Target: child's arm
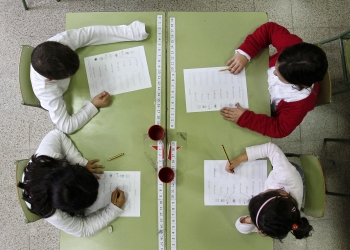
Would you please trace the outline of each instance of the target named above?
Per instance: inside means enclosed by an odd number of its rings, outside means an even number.
[[[38,148],[36,152],[37,155],[46,155],[52,157],[56,159],[62,159],[66,157],[69,163],[73,165],[74,164],[78,164],[84,166],[87,164],[88,160],[81,156],[81,155],[67,136],[59,130],[56,129],[49,132],[43,139]]]
[[[236,228],[240,233],[244,234],[248,234],[254,232],[258,232],[257,228],[255,226],[252,222],[250,216],[243,216],[239,218],[238,218],[235,224]]]
[[[243,162],[247,161],[248,159],[248,157],[246,153],[244,153],[235,158],[231,160],[229,161],[231,162],[227,162],[225,169],[226,171],[230,173],[234,173],[234,168],[235,168],[241,164]]]
[[[251,58],[255,57],[262,49],[267,47],[271,44],[278,50],[276,51],[281,51],[287,47],[302,42],[302,39],[295,35],[290,33],[287,29],[277,24],[272,22],[267,23],[262,25],[258,28],[251,34],[247,36],[247,37],[243,43],[238,49],[243,51],[248,54]]]
[[[45,219],[47,221],[53,225],[57,228],[67,233],[77,237],[87,237],[92,235],[106,226],[124,211],[120,208],[125,204],[125,199],[124,192],[120,190],[117,190],[112,193],[111,198],[111,202],[103,209],[91,214],[86,217],[79,217],[75,216],[73,217],[63,211],[57,210],[54,215],[50,217]],[[114,205],[115,198],[119,192],[119,196]]]
[[[95,45],[113,43],[127,41],[138,41],[146,39],[148,35],[145,30],[145,24],[139,21],[135,21],[129,25],[109,26],[93,26],[85,27],[78,29],[67,30],[67,31],[60,33],[53,37],[47,41],[56,41],[69,46],[71,49],[75,50],[81,47],[91,45]]]
[[[241,127],[250,129],[264,135],[274,138],[282,138],[287,136],[292,133],[299,124],[300,124],[307,113],[307,111],[303,105],[295,106],[287,103],[283,109],[278,110],[274,117],[270,117],[264,114],[257,114],[249,110],[245,110],[242,114],[237,120],[237,124]]]

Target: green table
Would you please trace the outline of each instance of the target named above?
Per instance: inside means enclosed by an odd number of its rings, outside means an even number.
[[[184,146],[177,153],[177,249],[272,249],[273,239],[256,234],[242,235],[237,231],[234,224],[239,216],[248,214],[247,206],[204,206],[204,160],[226,160],[221,144],[224,144],[230,158],[234,157],[243,152],[245,147],[269,142],[270,138],[249,130],[241,128],[234,123],[224,120],[219,111],[191,113],[186,113],[186,108],[183,69],[213,67],[217,67],[225,65],[235,52],[234,51],[243,41],[247,35],[251,33],[259,26],[267,21],[267,13],[201,13],[169,12],[168,19],[175,16],[176,36],[176,73],[177,77],[176,112],[176,128],[168,131],[168,141],[175,140],[178,146]],[[248,64],[246,68],[249,108],[254,111],[260,113],[270,114],[269,95],[267,87],[268,50],[264,50]],[[170,72],[168,72],[168,84],[170,81]],[[170,230],[168,230],[168,239],[170,239]],[[168,218],[168,229],[171,221]]]
[[[69,88],[64,96],[71,113],[80,108],[83,99],[90,99],[85,67],[83,57],[144,45],[152,84],[152,88],[117,95],[113,96],[109,107],[100,109],[100,112],[79,131],[70,136],[81,153],[88,159],[101,158],[100,164],[105,165],[105,170],[122,171],[141,171],[141,217],[130,218],[120,217],[111,223],[114,229],[113,233],[108,233],[107,227],[89,238],[76,238],[61,231],[60,249],[140,249],[140,245],[144,249],[157,249],[158,245],[157,230],[157,171],[155,163],[156,157],[156,151],[149,146],[157,144],[148,139],[147,133],[148,129],[155,121],[155,107],[154,102],[155,98],[156,58],[156,15],[163,15],[163,40],[165,41],[165,18],[164,13],[68,13],[66,17],[66,29],[70,29],[93,25],[111,25],[128,24],[136,20],[144,22],[149,36],[145,41],[137,42],[127,42],[81,48],[77,51],[82,65],[77,73],[71,80]],[[165,126],[165,88],[163,88],[163,111],[162,125]],[[112,161],[105,161],[109,158],[122,152],[126,155]],[[163,53],[163,69],[165,69],[165,53]],[[165,70],[161,81],[165,84]],[[165,42],[163,42],[163,51],[165,51]]]
[[[220,144],[224,144],[231,158],[243,152],[245,147],[271,141],[269,138],[239,127],[233,123],[224,120],[218,111],[195,113],[186,113],[185,96],[183,77],[183,69],[190,68],[213,67],[224,65],[247,35],[267,20],[266,13],[168,13],[167,22],[171,16],[176,18],[176,62],[177,80],[176,129],[169,129],[169,119],[166,115],[166,100],[169,107],[169,93],[170,73],[168,68],[167,77],[168,91],[165,93],[165,45],[163,49],[162,125],[167,128],[167,135],[164,141],[165,145],[174,140],[182,147],[177,153],[177,249],[272,249],[272,240],[255,234],[241,235],[234,227],[235,220],[242,215],[247,214],[247,206],[214,207],[204,206],[204,160],[226,159]],[[65,97],[70,113],[79,109],[83,99],[90,98],[83,57],[136,46],[144,45],[153,88],[113,96],[111,105],[104,109],[79,131],[71,136],[72,140],[87,159],[100,158],[107,170],[116,170],[141,171],[141,218],[119,218],[112,222],[114,232],[110,235],[105,228],[91,237],[82,239],[61,233],[61,249],[158,249],[156,152],[149,145],[157,145],[147,138],[147,130],[155,121],[155,69],[156,47],[156,14],[163,14],[163,24],[166,22],[164,13],[68,13],[65,27],[69,29],[92,25],[107,25],[128,24],[135,20],[145,22],[149,36],[146,41],[94,46],[83,48],[77,51],[81,59],[82,65],[77,74],[73,77]],[[267,83],[268,52],[266,49],[250,62],[246,68],[248,88],[249,108],[257,112],[269,114],[270,110]],[[169,185],[165,185],[166,196],[165,200],[168,204],[167,249],[170,249],[170,198]],[[123,151],[126,155],[108,163],[106,159]],[[163,25],[163,44],[165,44],[165,25]]]

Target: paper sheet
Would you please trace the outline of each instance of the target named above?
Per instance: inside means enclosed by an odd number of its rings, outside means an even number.
[[[114,192],[117,187],[123,191],[126,198],[126,202],[123,208],[124,212],[119,216],[124,217],[140,217],[140,171],[104,171],[104,174],[98,175],[100,176],[99,183],[100,184],[98,192],[98,196],[96,202],[86,210],[85,215],[88,215],[94,212],[107,206],[111,201],[111,193]]]
[[[228,160],[204,160],[204,195],[205,205],[210,206],[221,206],[244,205],[248,205],[250,199],[254,196],[264,191],[264,184],[267,178],[267,160],[260,160],[249,162],[245,162],[236,168],[235,169],[235,174],[226,173],[225,167]]]
[[[222,67],[206,68],[188,69],[184,69],[184,76],[186,100],[186,108],[187,112],[199,112],[219,110],[224,107],[234,107],[238,101],[243,108],[249,108],[248,103],[247,88],[245,70],[243,69],[240,74],[234,75],[227,71],[220,72],[220,70],[227,67],[226,65]]]
[[[135,47],[126,49],[107,53],[84,58],[90,91],[91,98],[93,98],[104,91],[108,92],[112,95],[143,89],[152,87],[145,53],[143,46]]]

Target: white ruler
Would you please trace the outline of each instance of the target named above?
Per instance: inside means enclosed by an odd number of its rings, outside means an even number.
[[[161,121],[161,94],[162,62],[162,23],[163,25],[162,15],[157,15],[157,42],[156,49],[157,47],[156,54],[156,85],[155,118],[155,124],[160,125]],[[165,243],[165,235],[164,220],[163,187],[163,183],[157,177],[158,183],[158,249],[163,250],[166,248]],[[157,144],[157,164],[158,172],[163,166],[163,143],[160,139]]]
[[[171,17],[170,20],[170,75],[171,73],[170,86],[170,129],[175,129],[175,117],[176,97],[176,50],[175,43],[176,39],[175,34],[175,17]]]
[[[173,181],[171,183],[170,193],[171,197],[170,201],[171,205],[170,209],[171,209],[171,236],[171,250],[176,250],[176,176],[177,156],[177,142],[172,140],[171,145],[171,167],[175,173],[175,177]]]

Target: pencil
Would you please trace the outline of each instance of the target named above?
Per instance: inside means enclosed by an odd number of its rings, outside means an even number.
[[[229,163],[230,165],[230,161],[224,146],[223,144],[222,147],[224,151],[226,156]],[[232,169],[232,170],[234,174],[234,169]]]
[[[109,161],[113,160],[124,155],[124,153],[121,153],[108,159],[106,160]]]
[[[219,70],[219,72],[228,71],[232,70],[232,68],[226,68]]]

